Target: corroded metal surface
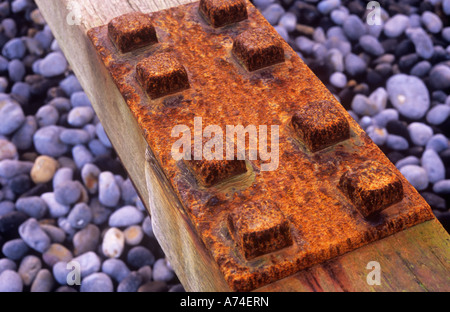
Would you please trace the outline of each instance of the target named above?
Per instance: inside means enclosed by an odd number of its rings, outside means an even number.
[[[230,287],[235,290],[251,290],[290,275],[302,269],[324,261],[432,218],[432,212],[427,204],[295,53],[249,2],[245,2],[247,18],[232,20],[233,4],[243,13],[238,0],[209,0],[209,9],[199,14],[199,2],[149,14],[148,18],[155,29],[158,41],[123,54],[117,49],[107,25],[90,30],[88,34],[102,60],[138,122],[151,149],[203,242],[216,261]],[[227,125],[279,125],[279,167],[273,171],[262,171],[261,166],[267,162],[261,159],[240,161],[175,161],[171,154],[172,144],[178,139],[170,135],[175,125],[187,125],[194,134],[194,117],[202,117],[203,125],[216,125],[225,130]],[[215,20],[225,21],[226,27],[217,27]],[[171,56],[165,61],[161,58],[162,54]],[[281,60],[279,46],[284,52]],[[272,139],[268,134],[269,147]]]

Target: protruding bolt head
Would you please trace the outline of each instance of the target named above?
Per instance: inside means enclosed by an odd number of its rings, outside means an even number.
[[[228,229],[246,259],[249,260],[262,255],[277,251],[288,246],[292,245],[292,239],[290,229],[290,224],[279,209],[274,202],[268,201],[250,202],[244,204],[240,207],[229,214],[228,219]]]
[[[189,160],[185,161],[190,169],[193,173],[200,184],[206,187],[210,187],[214,186],[235,176],[243,174],[247,172],[246,164],[244,160],[207,160],[203,159],[201,160]]]
[[[354,168],[343,174],[339,183],[339,187],[342,191],[351,201],[364,217],[369,217],[402,200],[404,195],[402,182],[398,176],[384,165],[374,161],[368,161],[355,168]]]
[[[146,14],[139,12],[132,12],[115,18],[110,21],[108,25],[108,32],[110,37],[118,49],[123,53],[129,52],[144,46],[157,43],[158,41],[155,29],[151,22],[150,17]]]
[[[243,64],[248,71],[253,71],[279,63],[281,63],[285,60],[283,47],[281,41],[273,34],[263,30],[257,29],[251,29],[253,30],[248,30],[242,33],[235,38],[233,46],[233,53]]]
[[[300,141],[312,152],[316,152],[332,145],[336,144],[349,138],[350,136],[350,128],[347,119],[334,103],[329,101],[315,101],[303,106],[292,118],[292,124]]]
[[[153,99],[181,91],[189,88],[190,86],[187,72],[184,67],[175,57],[175,56],[169,53],[160,53],[149,57],[138,63],[136,68],[137,78],[140,83],[146,91],[149,96]]]
[[[199,10],[200,14],[204,16],[204,17],[212,26],[216,28],[232,24],[239,22],[248,18],[246,4],[244,0],[200,0]]]

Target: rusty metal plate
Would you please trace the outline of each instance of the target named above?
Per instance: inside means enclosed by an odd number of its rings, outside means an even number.
[[[170,182],[198,234],[217,263],[232,290],[248,291],[288,276],[302,269],[324,261],[432,218],[431,210],[424,200],[398,171],[298,56],[247,0],[203,0],[154,13],[125,15],[114,20],[110,24],[89,30],[88,34],[94,46],[137,121],[162,171]],[[194,133],[195,117],[202,117],[201,131],[208,125],[218,125],[225,133],[226,125],[254,125],[279,126],[279,165],[273,172],[260,170],[267,161],[261,157],[251,160],[175,160],[170,151],[177,138],[170,135],[175,125],[185,125]],[[268,146],[272,145],[272,136],[268,134]],[[247,143],[246,152],[252,151]]]

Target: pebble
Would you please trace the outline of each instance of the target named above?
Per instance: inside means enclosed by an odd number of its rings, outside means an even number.
[[[110,277],[119,283],[124,279],[130,274],[130,270],[122,260],[111,258],[113,259],[108,259],[103,262],[102,267],[102,272],[109,275]]]
[[[38,123],[39,127],[43,127],[52,125],[56,125],[59,119],[59,114],[57,110],[54,106],[50,105],[45,105],[41,107],[40,107],[35,116]]]
[[[9,141],[4,139],[0,139],[0,161],[7,159],[11,159],[10,160],[19,158],[18,157],[18,155],[17,150],[14,144]]]
[[[343,10],[337,9],[338,10],[333,10],[330,15],[332,21],[337,25],[342,25],[348,17],[349,16],[348,12]]]
[[[442,64],[439,64],[434,67],[431,70],[429,74],[429,80],[430,86],[436,90],[442,90],[446,89],[450,87],[450,67],[446,65]]]
[[[88,145],[90,150],[94,156],[110,155],[110,150],[104,145],[102,144],[100,140],[96,139],[92,140],[91,140]]]
[[[114,227],[126,227],[137,224],[141,223],[144,218],[143,213],[133,206],[125,206],[112,213],[109,219],[109,226]]]
[[[266,9],[261,12],[262,14],[271,25],[276,25],[281,17],[285,12],[284,8],[279,4],[278,3],[274,3],[274,4],[269,5]]]
[[[66,237],[66,236],[65,232],[61,229],[55,226],[48,224],[42,224],[40,225],[42,229],[50,238],[53,243],[57,243],[61,244],[65,241]]]
[[[366,130],[367,133],[374,143],[378,145],[379,146],[381,146],[385,144],[387,139],[388,133],[386,130],[387,129],[380,128],[373,126],[368,126]]]
[[[67,262],[61,262],[63,261],[59,262],[58,262],[53,266],[52,271],[54,279],[61,285],[67,285],[68,277],[69,272],[70,272],[67,268]]]
[[[64,143],[70,145],[85,144],[89,142],[90,140],[90,136],[88,132],[84,130],[80,129],[65,129],[61,131],[60,136],[60,140]]]
[[[334,86],[338,88],[344,88],[347,84],[347,77],[343,74],[340,72],[334,72],[330,77],[330,83]]]
[[[410,72],[411,75],[421,78],[427,75],[431,68],[431,64],[427,61],[421,61],[413,66]]]
[[[68,65],[66,60],[64,56],[61,52],[52,52],[47,55],[39,64],[39,73],[43,76],[47,78],[58,76],[63,74],[67,69]]]
[[[95,198],[90,202],[90,206],[93,214],[93,218],[92,222],[97,225],[101,225],[107,221],[111,213],[111,210],[106,208],[99,202],[97,198]]]
[[[445,150],[449,147],[449,140],[442,134],[437,134],[432,137],[429,140],[426,145],[426,149],[432,149],[438,153],[439,153]]]
[[[112,292],[114,291],[114,287],[112,282],[110,278],[107,274],[103,273],[93,273],[82,280],[80,290],[80,292]]]
[[[84,145],[78,144],[72,148],[72,155],[75,162],[77,166],[77,168],[81,169],[85,165],[94,161],[94,158],[91,152]]]
[[[23,240],[19,238],[20,239],[15,239],[7,241],[3,246],[1,250],[4,256],[14,261],[17,261],[21,259],[26,255],[29,250],[28,246],[26,244]]]
[[[84,228],[80,230],[74,235],[72,240],[73,244],[74,255],[77,256],[81,254],[85,253],[89,251],[96,251],[96,249],[100,240],[100,230],[96,225],[92,224],[88,224]]]
[[[409,144],[407,140],[401,136],[389,134],[387,137],[386,142],[386,146],[396,151],[401,151],[406,150],[409,148]]]
[[[406,165],[399,169],[401,173],[411,184],[416,190],[421,191],[427,189],[429,182],[427,173],[425,169],[419,166],[415,165]]]
[[[345,56],[345,68],[346,72],[352,76],[355,76],[363,74],[366,70],[367,66],[363,59],[362,59],[358,56],[352,53],[350,53]]]
[[[16,263],[13,261],[7,258],[1,258],[0,261],[0,274],[7,270],[9,270],[16,271],[17,267]]]
[[[80,265],[81,273],[81,277],[83,278],[92,274],[99,271],[101,266],[101,261],[97,254],[94,252],[90,251],[80,255],[73,259],[73,261],[77,261]]]
[[[70,101],[68,99],[61,97],[57,97],[53,99],[47,104],[56,108],[60,114],[62,114],[70,111],[71,107]]]
[[[81,195],[81,190],[79,186],[79,184],[74,181],[64,181],[57,186],[54,191],[54,196],[56,201],[61,204],[69,206],[69,205],[73,204],[79,200]]]
[[[279,21],[279,25],[286,29],[286,31],[291,32],[293,32],[296,28],[297,23],[297,19],[296,15],[290,12],[286,12],[288,13],[283,14]]]
[[[143,280],[143,284],[144,283],[151,281],[153,277],[153,274],[151,266],[147,265],[140,268],[139,267],[138,273],[142,276]]]
[[[450,0],[443,0],[442,2],[442,6],[444,14],[448,16],[450,15]]]
[[[289,35],[287,31],[283,26],[277,25],[275,26],[274,27],[274,28],[281,37],[286,41],[290,40],[289,39]]]
[[[37,196],[30,196],[32,197],[27,197],[19,198],[16,203],[16,209],[19,211],[23,212],[29,216],[38,220],[42,218],[46,215],[47,211],[47,205],[43,199]]]
[[[327,53],[326,58],[327,61],[332,70],[336,72],[343,72],[345,68],[344,65],[344,57],[341,51],[335,48],[331,48]],[[347,79],[344,75],[345,81],[347,83]],[[330,80],[331,82],[331,77]]]
[[[98,167],[90,163],[86,163],[83,167],[81,171],[81,175],[82,179],[83,182],[90,194],[94,194],[97,193],[98,189],[99,177],[101,173],[101,172],[98,168]]]
[[[65,262],[69,262],[73,257],[73,256],[70,250],[68,250],[65,246],[56,243],[51,245],[47,251],[42,256],[43,260],[48,266],[53,267],[56,263],[61,261]]]
[[[42,194],[41,197],[46,203],[51,217],[56,218],[58,218],[64,216],[69,212],[70,208],[70,206],[61,204],[57,201],[56,202],[55,196],[53,192],[49,192]]]
[[[107,230],[103,239],[102,247],[102,251],[105,256],[109,258],[116,258],[120,257],[124,249],[125,242],[125,238],[123,232],[116,228],[112,227]]]
[[[138,196],[133,184],[129,178],[127,178],[120,186],[121,191],[122,199],[125,203],[132,203],[137,197]]]
[[[137,292],[138,288],[142,285],[143,279],[140,274],[136,272],[132,272],[120,282],[117,288],[117,292]]]
[[[31,285],[35,278],[37,274],[41,269],[42,268],[42,264],[41,260],[37,257],[33,255],[29,255],[22,259],[18,271],[18,273],[22,279],[24,285],[28,286]]]
[[[414,76],[410,76],[403,74],[397,74],[387,80],[387,91],[389,95],[389,98],[393,106],[399,111],[401,115],[413,120],[417,120],[424,117],[430,106],[430,99],[428,90],[422,80]]]
[[[379,113],[375,115],[372,119],[377,126],[381,128],[385,128],[386,127],[388,122],[392,120],[398,120],[399,118],[399,114],[397,110],[395,109],[388,108],[383,110]]]
[[[364,35],[359,38],[359,43],[362,49],[369,54],[373,56],[380,56],[384,54],[384,49],[380,42],[379,43],[378,39],[370,35]]]
[[[0,292],[22,292],[23,288],[23,283],[21,278],[19,274],[12,270],[4,270],[0,275]]]
[[[53,289],[54,283],[53,277],[50,271],[46,269],[41,269],[37,274],[31,286],[30,292],[49,292]]]
[[[20,237],[22,238],[29,247],[41,253],[45,252],[50,246],[51,241],[47,234],[41,229],[39,224],[36,219],[30,217],[27,221],[20,225],[19,230]]]
[[[139,287],[138,292],[166,292],[168,288],[166,283],[161,281],[156,281],[152,282],[148,282]]]
[[[397,162],[396,161],[395,167],[396,165],[397,169],[401,169],[403,167],[407,165],[416,165],[416,166],[420,164],[420,159],[414,156],[409,156],[402,159]]]
[[[72,239],[76,232],[76,229],[72,228],[66,217],[60,217],[57,219],[57,223],[58,227],[64,231],[69,239]]]
[[[442,180],[438,182],[433,185],[433,191],[438,194],[442,194],[445,195],[450,194],[450,180],[446,179],[448,180]]]
[[[360,94],[357,94],[353,99],[351,107],[353,111],[357,114],[361,116],[367,116],[367,115],[371,116],[379,112],[378,111],[378,110],[374,105],[369,99],[369,98],[364,95]]]
[[[31,148],[33,144],[33,137],[38,127],[36,119],[34,116],[27,116],[22,124],[14,134],[11,139],[12,143],[16,146],[17,149],[22,150],[27,150]]]
[[[72,228],[78,229],[82,229],[88,225],[91,222],[92,218],[92,213],[90,208],[87,204],[83,203],[80,203],[75,205],[69,214],[67,218],[68,221]]]
[[[151,218],[148,216],[147,215],[144,219],[144,221],[142,223],[142,229],[145,234],[149,237],[155,237],[153,231]]]
[[[168,282],[174,278],[175,276],[174,272],[168,267],[165,259],[162,258],[157,260],[154,264],[153,271],[153,279],[156,281],[163,281]]]
[[[47,156],[43,155],[38,157],[35,161],[30,173],[31,178],[35,184],[46,183],[52,180],[55,173],[59,166],[58,162],[54,158]]]
[[[66,95],[70,97],[70,96],[76,92],[83,91],[83,90],[77,78],[72,74],[63,79],[59,84],[60,88],[64,91]]]
[[[411,139],[414,144],[418,146],[425,146],[429,140],[433,135],[433,131],[432,128],[423,123],[418,122],[414,122],[408,125],[408,129],[410,136]]]
[[[63,184],[69,181],[72,181],[73,177],[73,172],[75,171],[71,168],[67,167],[62,167],[57,170],[53,178],[53,189],[55,189],[55,190],[61,186]]]
[[[5,43],[2,50],[2,55],[7,58],[11,60],[14,59],[22,59],[25,55],[26,51],[26,47],[22,39],[18,38],[14,38]]]
[[[142,246],[136,246],[129,250],[129,251],[127,255],[127,262],[132,268],[136,268],[137,269],[144,266],[149,265],[153,265],[155,261],[155,257],[152,252],[148,249]]]
[[[365,26],[358,16],[352,14],[345,20],[342,26],[344,32],[349,39],[355,41],[357,40],[365,34]]]
[[[20,105],[16,102],[10,99],[0,99],[0,120],[3,120],[0,124],[0,135],[9,135],[13,133],[18,130],[25,120],[25,116],[23,111]]]
[[[318,3],[317,8],[322,14],[326,15],[328,14],[335,9],[336,9],[341,5],[341,1],[339,0],[323,0]]]
[[[125,242],[129,245],[131,246],[135,246],[140,244],[144,236],[144,233],[142,229],[139,225],[134,225],[125,229],[123,233],[125,238]]]
[[[80,128],[84,126],[90,122],[93,118],[94,116],[94,112],[92,108],[87,106],[81,106],[79,107],[74,107],[69,113],[67,119],[68,124],[74,127],[76,127]]]
[[[11,212],[14,211],[15,207],[14,203],[9,201],[0,201],[0,216],[6,215],[6,214]]]
[[[87,106],[91,107],[91,103],[89,99],[84,91],[79,91],[72,93],[70,96],[70,101],[72,105],[72,107],[78,107]]]
[[[423,24],[430,33],[435,34],[439,33],[442,29],[443,28],[443,24],[440,18],[434,13],[429,11],[425,11],[422,15],[421,19]]]
[[[25,76],[26,72],[25,66],[24,66],[22,62],[16,59],[9,62],[8,67],[9,77],[12,82],[18,82],[22,81]]]
[[[434,52],[433,44],[431,39],[425,31],[421,28],[417,27],[418,28],[409,28],[405,31],[408,37],[413,43],[415,47],[416,53],[421,57],[425,59],[429,59],[433,56]]]
[[[112,148],[112,145],[106,133],[102,124],[100,123],[99,122],[96,126],[96,134],[98,138],[105,147]]]
[[[61,132],[61,128],[53,125],[52,126],[48,126],[41,128],[34,134],[33,139],[34,145],[38,153],[52,157],[56,158],[61,156],[68,151],[68,146],[62,142],[59,138]]]
[[[121,196],[119,187],[115,181],[114,176],[111,172],[106,171],[99,174],[99,182],[98,186],[99,192],[99,202],[108,207],[112,207],[116,206],[119,202]]]
[[[429,181],[433,184],[437,182],[445,179],[445,167],[437,152],[431,149],[427,149],[423,154],[421,161],[422,167],[427,171]]]

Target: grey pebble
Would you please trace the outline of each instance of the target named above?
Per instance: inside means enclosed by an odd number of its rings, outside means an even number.
[[[279,25],[285,28],[288,32],[292,32],[295,30],[297,23],[297,19],[296,15],[290,12],[286,12],[288,13],[283,14],[279,21]]]
[[[29,249],[27,245],[22,239],[19,238],[17,239],[10,240],[5,243],[4,244],[1,250],[3,254],[3,255],[12,260],[15,261],[22,259],[27,253]]]
[[[30,196],[32,197],[27,197],[19,198],[16,203],[16,209],[23,212],[29,216],[36,219],[40,219],[44,217],[47,212],[47,205],[43,199],[37,196]]]
[[[380,146],[384,145],[386,143],[388,135],[388,133],[385,128],[380,128],[373,126],[368,126],[366,130],[367,133],[374,143]]]
[[[395,167],[396,165],[397,169],[401,169],[403,167],[407,165],[416,165],[416,166],[420,165],[420,159],[414,156],[408,156],[402,159],[397,162],[396,161]]]
[[[439,153],[445,150],[449,147],[449,141],[446,136],[445,136],[442,134],[437,134],[430,138],[426,145],[426,149],[432,149]]]
[[[422,28],[419,27],[415,28],[407,28],[406,33],[409,38],[413,43],[415,47],[416,53],[420,56],[425,59],[429,59],[433,56],[434,52],[432,40],[431,39],[428,35]]]
[[[423,82],[418,77],[401,74],[396,74],[387,81],[387,89],[389,96],[389,98],[394,107],[404,116],[410,119],[415,120],[424,117],[430,106],[430,99],[428,90]]]
[[[175,276],[174,272],[168,267],[165,259],[162,258],[155,261],[153,268],[153,280],[158,281],[163,281],[168,282],[174,278]]]
[[[73,169],[68,167],[60,167],[56,172],[53,178],[53,189],[55,190],[65,183],[73,180]]]
[[[31,88],[29,84],[22,82],[19,81],[19,82],[14,83],[14,84],[11,89],[11,94],[17,95],[24,98],[28,100],[30,98]]]
[[[337,25],[342,25],[348,17],[349,15],[348,11],[347,11],[340,9],[336,9],[332,11],[330,15],[331,20]]]
[[[60,204],[69,206],[69,205],[73,204],[78,201],[81,195],[81,190],[78,184],[74,181],[64,181],[55,188],[54,193],[55,200]]]
[[[50,267],[61,261],[65,262],[69,262],[73,257],[73,256],[70,250],[69,250],[64,246],[60,244],[55,243],[50,246],[50,247],[42,256],[43,261]]]
[[[127,227],[132,225],[139,224],[144,218],[143,213],[136,208],[132,206],[125,206],[112,213],[109,219],[109,226],[114,227]]]
[[[114,176],[111,172],[106,171],[99,174],[99,202],[108,207],[113,207],[117,205],[119,201],[121,196],[119,187],[115,181]]]
[[[63,74],[67,69],[68,65],[66,60],[64,56],[61,52],[52,52],[47,55],[39,64],[39,73],[43,76],[48,78],[58,76]]]
[[[0,292],[22,292],[23,288],[23,283],[21,278],[19,274],[14,271],[10,270],[4,270],[0,275]]]
[[[69,239],[72,239],[76,232],[76,229],[72,228],[66,217],[59,217],[57,220],[57,224],[59,228],[63,230],[67,235],[68,240]]]
[[[345,68],[348,74],[352,76],[356,76],[362,74],[366,71],[367,66],[363,59],[362,59],[358,56],[352,53],[350,53],[345,56]]]
[[[137,269],[144,266],[149,265],[153,265],[155,261],[155,257],[152,252],[148,249],[142,246],[136,246],[129,250],[129,251],[127,255],[127,262],[132,268],[136,268]]]
[[[87,106],[81,106],[79,107],[74,107],[69,113],[67,121],[68,121],[69,125],[73,126],[74,127],[82,127],[89,123],[93,118],[94,116],[94,112],[92,108]]]
[[[450,0],[443,0],[442,3],[443,12],[448,16],[450,15]]]
[[[433,191],[438,194],[444,194],[442,195],[450,194],[450,180],[448,179],[446,180],[442,180],[438,182],[433,185]]]
[[[74,255],[77,256],[90,251],[95,251],[99,243],[100,239],[100,230],[96,225],[92,224],[88,224],[87,226],[80,230],[74,235],[72,240],[74,248]]]
[[[365,35],[359,38],[359,43],[363,50],[371,55],[376,56],[381,56],[385,52],[383,47],[379,41],[378,40],[378,39],[370,35]]]
[[[117,292],[137,292],[138,288],[142,285],[143,279],[141,275],[136,272],[132,272],[120,282],[117,288]]]
[[[1,275],[4,271],[9,270],[16,271],[17,267],[16,263],[13,261],[7,258],[1,258],[0,261],[0,273]],[[1,282],[0,284],[1,286]]]
[[[29,255],[22,259],[22,260],[19,267],[18,272],[22,279],[23,283],[27,286],[31,285],[35,278],[37,274],[41,269],[42,268],[42,264],[41,260],[37,257],[33,255]]]
[[[91,200],[90,205],[92,211],[93,217],[92,222],[97,225],[101,225],[107,221],[108,220],[111,213],[111,210],[106,208],[99,202],[97,198],[95,198]]]
[[[384,110],[377,114],[372,118],[374,122],[377,126],[381,128],[385,128],[388,122],[392,120],[398,120],[399,118],[399,114],[397,110],[396,109],[388,108],[389,109],[384,109]]]
[[[344,88],[347,84],[347,78],[344,74],[339,72],[334,72],[330,77],[330,83],[334,86],[338,88]]]
[[[43,194],[42,193],[41,197],[46,203],[51,217],[56,218],[58,218],[64,216],[69,212],[70,208],[70,206],[61,204],[55,199],[55,196],[53,192],[48,192]]]
[[[0,120],[2,121],[0,124],[0,135],[9,135],[13,133],[23,124],[25,120],[25,116],[23,111],[20,105],[16,102],[10,99],[2,99],[0,102]]]
[[[56,289],[55,292],[68,293],[75,293],[79,292],[74,288],[66,285],[62,286],[61,286]]]
[[[151,218],[148,216],[146,216],[143,221],[142,224],[142,229],[147,236],[150,237],[155,237],[153,231]]]
[[[138,273],[142,276],[143,280],[143,284],[144,283],[151,281],[153,277],[152,267],[148,265],[147,265],[140,268],[139,267]]]
[[[41,107],[40,107],[35,116],[38,123],[39,127],[43,127],[52,125],[56,125],[59,119],[59,115],[58,111],[54,106],[50,105],[45,105]]]
[[[428,174],[428,178],[431,183],[435,183],[445,179],[445,167],[442,161],[437,152],[431,149],[427,149],[423,154],[421,160],[421,164]]]
[[[406,139],[402,137],[397,135],[393,135],[389,134],[387,137],[386,142],[386,146],[394,150],[399,151],[407,150],[409,148],[409,144],[407,140]]]
[[[89,142],[90,140],[90,136],[88,132],[84,130],[80,129],[63,129],[60,135],[60,140],[64,143],[70,145],[85,144]]]
[[[5,43],[2,50],[2,55],[7,58],[10,59],[22,59],[25,55],[26,51],[26,47],[22,39],[18,38],[14,38]]]
[[[6,215],[7,214],[15,210],[15,204],[13,202],[9,201],[0,201],[0,216]]]
[[[46,269],[41,269],[37,274],[31,286],[30,292],[49,292],[53,289],[54,283],[53,277],[50,271]]]
[[[96,133],[98,138],[104,146],[105,146],[111,149],[112,145],[106,133],[102,124],[100,123],[99,122],[96,126]]]
[[[438,64],[432,68],[429,74],[429,78],[430,86],[436,90],[442,90],[446,89],[450,87],[450,67],[446,65],[442,64]]]
[[[84,278],[83,279],[81,283],[80,292],[113,292],[114,290],[113,284],[110,278],[107,274],[103,273],[94,273]]]
[[[384,33],[387,37],[392,38],[394,38],[398,37],[403,34],[403,33],[409,25],[409,18],[406,16],[401,14],[397,14],[389,19],[384,25]]]
[[[409,124],[407,128],[411,138],[411,140],[415,145],[420,146],[425,146],[430,138],[433,136],[433,132],[432,128],[427,125],[423,123],[418,122],[414,122],[410,124]]]
[[[62,97],[57,97],[53,99],[47,104],[56,108],[60,114],[65,113],[70,111],[71,107],[70,100]]]
[[[416,188],[416,190],[420,191],[424,190],[428,187],[429,183],[428,176],[426,170],[419,166],[415,165],[407,165],[400,168],[400,170],[401,174],[407,179],[412,186]]]
[[[446,41],[450,43],[450,27],[445,27],[442,31],[442,36]]]
[[[410,72],[411,75],[416,76],[421,78],[425,76],[429,72],[431,68],[431,64],[427,61],[426,62],[425,60],[418,63],[413,66]]]
[[[326,59],[328,63],[331,67],[333,71],[339,72],[343,72],[345,68],[344,65],[344,57],[342,53],[339,49],[335,48],[332,48],[327,52]],[[341,81],[340,85],[343,85],[343,80],[341,76]],[[344,75],[345,79],[346,84],[347,83],[347,79]],[[331,77],[330,80],[331,82]]]
[[[123,261],[119,259],[108,259],[103,262],[102,267],[102,272],[109,275],[110,277],[119,283],[124,279],[130,274],[130,270],[129,269]]]
[[[4,77],[0,77],[0,93],[4,93],[6,90],[9,84],[8,80]]]
[[[339,0],[323,0],[318,3],[317,8],[322,14],[326,15],[328,14],[335,9],[336,9],[341,5],[341,1]]]
[[[72,148],[72,155],[76,165],[77,165],[77,168],[81,169],[85,165],[94,161],[94,158],[90,150],[80,143]]]
[[[53,272],[53,276],[57,282],[61,285],[67,285],[67,278],[70,271],[71,270],[67,269],[67,262],[60,261],[53,265],[52,272]]]
[[[274,3],[274,4],[269,5],[266,9],[262,11],[262,15],[264,16],[271,25],[276,25],[281,17],[285,12],[284,8],[279,4],[278,3]]]
[[[135,200],[138,195],[136,189],[135,189],[133,184],[129,178],[127,178],[121,185],[120,187],[121,191],[122,199],[125,203],[130,204]]]
[[[14,134],[11,141],[19,150],[26,150],[30,148],[33,144],[33,137],[38,127],[36,119],[34,116],[27,116],[22,124]]]
[[[13,160],[18,158],[18,153],[16,148],[14,144],[9,141],[4,139],[0,139],[0,161],[7,159],[9,159]]]
[[[436,105],[428,111],[426,118],[427,122],[432,125],[439,125],[443,123],[447,120],[450,115],[450,107],[446,105]]]
[[[88,143],[89,148],[93,155],[97,157],[98,156],[109,155],[111,154],[111,150],[102,143],[101,142],[100,140],[96,139],[92,140]]]
[[[90,101],[85,92],[83,91],[79,91],[72,93],[70,97],[70,100],[72,107],[79,107],[86,106],[90,107],[92,106]]]
[[[276,25],[275,27],[274,25],[274,28],[281,37],[286,41],[290,40],[289,39],[289,35],[287,31],[284,27],[280,25]]]
[[[19,226],[19,235],[25,242],[29,247],[41,253],[45,252],[50,246],[51,241],[47,234],[41,229],[39,224],[36,219],[30,218]]]
[[[26,72],[26,70],[24,64],[20,61],[16,59],[9,62],[8,67],[9,77],[12,82],[18,82],[22,81],[25,76]]]
[[[357,15],[352,14],[345,20],[343,24],[343,28],[344,32],[349,39],[355,41],[357,40],[365,34],[365,25]]]
[[[40,154],[45,155],[51,156],[56,158],[66,153],[68,149],[68,146],[62,142],[59,137],[61,132],[61,128],[53,125],[41,128],[34,134],[33,139],[34,145],[36,149]]]
[[[65,241],[66,237],[66,236],[65,232],[61,229],[55,226],[48,224],[42,224],[40,225],[42,229],[50,238],[53,243],[57,243],[61,244]]]
[[[430,33],[435,34],[439,33],[442,30],[443,24],[440,18],[434,13],[429,11],[425,11],[422,15],[421,19],[423,24]]]
[[[96,166],[95,165],[90,163],[86,163],[83,167],[81,171],[81,177],[84,184],[89,192],[89,193],[93,194],[97,193],[98,189],[98,185],[99,177],[101,173],[100,169]],[[125,191],[130,192],[126,188]],[[125,193],[123,193],[122,196],[123,197]]]
[[[377,113],[378,113],[378,109],[375,106],[369,99],[369,98],[364,95],[360,94],[358,94],[353,98],[351,106],[352,110],[352,111],[361,116],[367,116],[367,115],[371,116]]]
[[[80,204],[75,205],[69,214],[67,218],[68,221],[73,228],[78,229],[82,229],[84,228],[91,222],[92,218],[92,213],[90,208],[87,204],[83,203],[78,203]]]
[[[77,261],[80,265],[81,273],[81,277],[83,278],[92,274],[99,271],[101,266],[101,261],[97,254],[95,252],[89,251],[74,258],[73,261]]]
[[[12,38],[16,37],[17,31],[17,26],[15,20],[11,18],[5,18],[1,23],[2,29],[3,27],[3,32],[8,38]]]
[[[73,93],[81,91],[83,91],[83,90],[77,78],[73,75],[69,75],[59,83],[59,85],[61,88],[66,94],[66,95],[70,97]]]

